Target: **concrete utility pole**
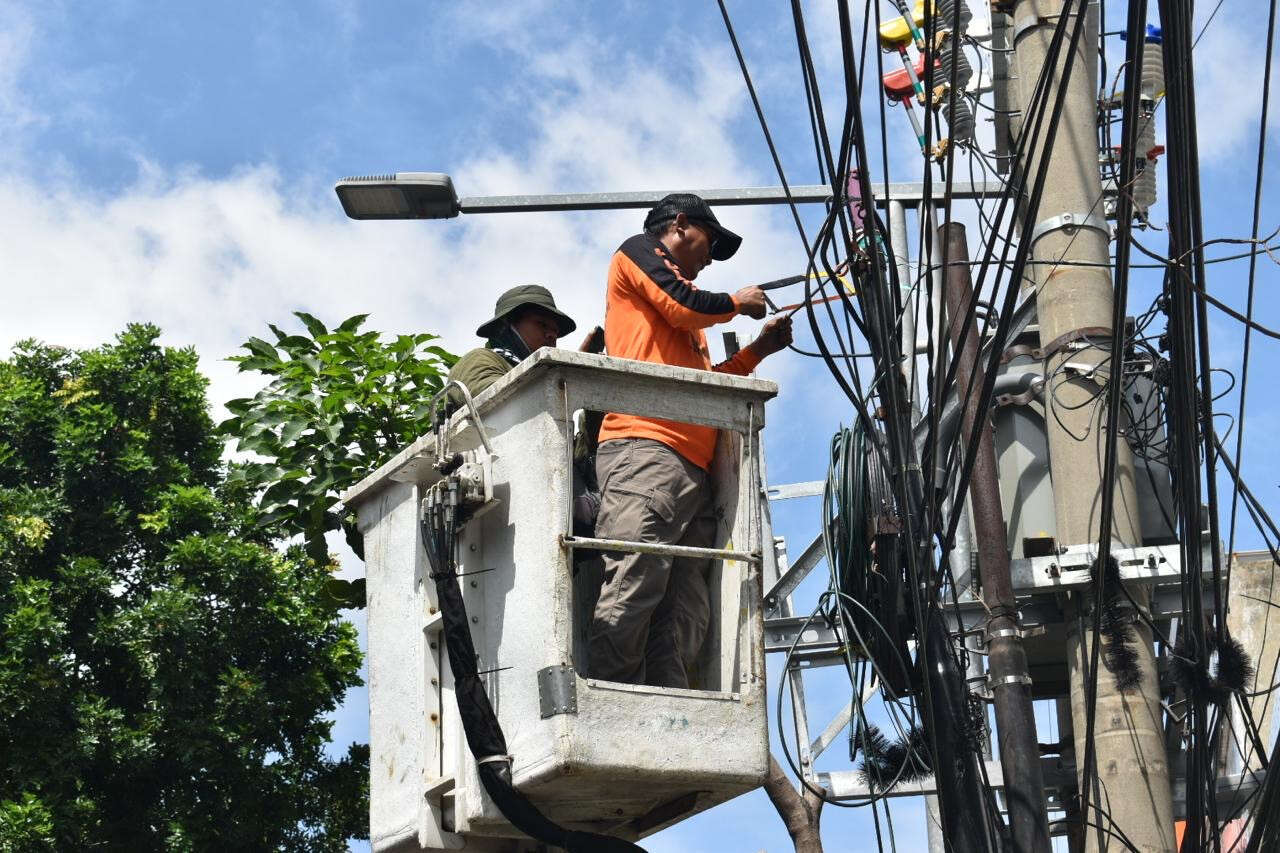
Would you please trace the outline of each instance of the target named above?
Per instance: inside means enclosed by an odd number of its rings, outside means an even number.
[[[1013,17],[1017,102],[1025,110],[1047,58],[1051,37],[1061,15],[1068,14],[1067,33],[1079,13],[1091,16],[1075,52],[1065,40],[1046,104],[1052,107],[1065,63],[1074,63],[1052,152],[1031,150],[1027,168],[1034,175],[1042,157],[1048,157],[1045,187],[1032,232],[1021,237],[1031,241],[1046,384],[1046,426],[1053,483],[1058,546],[1097,543],[1105,447],[1101,387],[1109,373],[1108,356],[1112,330],[1112,284],[1109,271],[1109,230],[1103,215],[1097,144],[1097,8],[1076,0],[1016,0]],[[1087,823],[1118,827],[1139,851],[1173,851],[1175,842],[1170,781],[1163,738],[1160,701],[1151,634],[1142,623],[1131,624],[1142,680],[1136,689],[1122,694],[1104,665],[1098,673],[1094,738],[1098,784],[1090,790]],[[1078,597],[1066,613],[1071,701],[1077,761],[1082,763],[1085,755],[1087,670],[1093,638],[1090,602]],[[1113,521],[1113,547],[1141,545],[1133,463],[1126,441],[1118,442]],[[1087,850],[1107,845],[1107,835],[1087,830]],[[1022,115],[1022,132],[1029,132],[1032,116]],[[1147,601],[1136,588],[1130,592],[1143,607]]]

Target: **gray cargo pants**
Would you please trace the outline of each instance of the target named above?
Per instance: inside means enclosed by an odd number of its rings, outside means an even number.
[[[605,551],[603,584],[595,609],[588,645],[589,676],[605,680],[665,687],[688,688],[688,673],[705,639],[710,618],[707,576],[710,560]],[[597,451],[597,472],[601,489],[601,503],[595,535],[604,538],[712,548],[717,527],[708,473],[659,442],[647,439],[624,439],[604,442]]]

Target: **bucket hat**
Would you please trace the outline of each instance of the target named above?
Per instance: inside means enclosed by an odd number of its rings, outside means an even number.
[[[496,303],[494,317],[476,329],[476,335],[487,339],[496,337],[500,331],[503,323],[512,312],[523,306],[533,306],[549,312],[556,317],[560,337],[575,331],[576,325],[571,318],[557,309],[552,295],[548,289],[539,285],[530,284],[514,287],[501,294]]]
[[[674,193],[666,196],[647,214],[644,224],[646,230],[676,218],[677,214],[684,213],[689,220],[702,225],[712,232],[713,238],[711,250],[712,259],[718,261],[728,260],[736,253],[742,241],[741,237],[722,226],[706,201],[693,193]]]

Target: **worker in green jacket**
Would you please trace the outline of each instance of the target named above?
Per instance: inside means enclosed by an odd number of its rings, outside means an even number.
[[[531,354],[544,346],[555,347],[559,338],[576,330],[576,324],[571,318],[557,309],[553,296],[545,287],[530,284],[514,287],[502,294],[497,300],[494,317],[477,328],[477,335],[487,340],[486,346],[474,349],[463,355],[450,371],[448,378],[462,383],[474,398]],[[584,351],[599,351],[598,341],[603,342],[598,326],[587,337],[580,348]]]
[[[448,379],[460,381],[474,398],[539,348],[556,346],[558,339],[576,330],[576,323],[556,307],[552,294],[545,287],[530,284],[513,287],[498,298],[493,317],[477,328],[477,335],[487,340],[486,345],[472,350],[463,355],[449,372]],[[595,439],[603,413],[586,413],[584,423],[576,441],[573,483],[575,535],[591,535],[599,505],[598,488],[594,471]],[[586,352],[601,352],[603,348],[603,330],[597,325],[584,339],[579,349]],[[452,391],[449,397],[456,406],[463,401]]]

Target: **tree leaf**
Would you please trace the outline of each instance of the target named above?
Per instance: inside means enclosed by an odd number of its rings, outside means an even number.
[[[335,609],[363,609],[366,605],[366,578],[347,580],[336,578],[329,578],[325,584],[325,592],[328,600]]]
[[[292,444],[308,426],[308,422],[302,419],[295,419],[286,423],[281,430],[279,441],[282,446],[287,446]]]
[[[244,347],[254,354],[265,359],[278,360],[279,355],[275,347],[260,338],[254,337],[250,337],[244,345]]]
[[[312,339],[299,335],[290,335],[284,337],[279,340],[277,346],[284,349],[292,354],[301,351],[312,352],[315,348],[315,344]]]
[[[294,313],[304,324],[313,338],[317,338],[328,333],[323,323],[311,315],[305,312],[298,311]]]

